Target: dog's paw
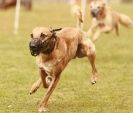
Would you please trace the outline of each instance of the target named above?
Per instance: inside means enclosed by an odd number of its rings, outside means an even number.
[[[37,91],[34,91],[30,90],[29,94],[31,95]]]
[[[38,110],[40,113],[44,113],[44,112],[48,111],[48,108],[41,106],[40,106]]]
[[[38,87],[34,88],[31,88],[30,93],[29,91],[30,95],[31,95],[37,91]]]
[[[96,84],[97,80],[97,76],[92,76],[91,79],[91,83],[92,85]]]
[[[91,81],[92,86],[93,85],[96,84],[96,81]]]

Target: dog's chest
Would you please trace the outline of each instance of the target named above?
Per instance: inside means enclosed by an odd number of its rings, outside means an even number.
[[[108,15],[103,19],[98,20],[98,23],[99,27],[112,26],[112,19],[110,15]]]
[[[106,20],[99,20],[98,24],[100,28],[101,27],[104,27],[105,26]]]
[[[40,57],[40,56],[36,58],[36,63],[39,68],[45,71],[48,76],[52,76],[52,71],[54,66],[52,62],[48,61],[43,61],[46,59],[44,57]]]
[[[36,63],[39,68],[45,71],[48,76],[52,76],[53,74],[53,70],[56,69],[57,65],[62,62],[62,61],[64,57],[59,57],[57,54],[56,56],[55,54],[56,58],[55,57],[53,58],[47,59],[47,56],[44,55],[40,56],[42,55],[36,57]],[[58,56],[59,58],[56,57]]]

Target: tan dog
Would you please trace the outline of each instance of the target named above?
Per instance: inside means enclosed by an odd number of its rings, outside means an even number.
[[[133,28],[133,22],[129,17],[125,15],[112,10],[111,9],[104,0],[93,0],[90,5],[90,9],[91,13],[93,20],[92,18],[92,23],[90,29],[88,31],[88,35],[91,36],[94,34],[93,39],[93,41],[96,41],[99,37],[101,33],[107,33],[113,31],[111,30],[116,30],[116,34],[119,35],[119,24],[125,25],[124,26],[129,28]]]
[[[41,102],[40,101],[39,110],[40,112],[44,112],[47,110],[47,106],[48,100],[50,96],[54,90],[59,80],[60,76],[61,73],[69,62],[71,60],[77,57],[80,58],[87,56],[92,66],[92,75],[91,80],[92,84],[96,83],[96,78],[97,80],[96,73],[97,73],[95,65],[95,58],[96,54],[95,51],[95,47],[93,43],[87,38],[87,33],[75,28],[71,28],[57,29],[51,30],[48,28],[39,27],[34,29],[31,35],[31,39],[32,38],[29,45],[30,46],[31,54],[34,56],[36,56],[36,62],[39,69],[40,77],[40,79],[32,85],[30,92],[31,95],[33,93],[40,87],[41,83],[43,84],[44,88],[48,88],[48,89],[45,96],[43,98]]]

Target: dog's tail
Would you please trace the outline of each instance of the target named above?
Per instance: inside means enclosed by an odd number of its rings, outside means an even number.
[[[81,10],[79,10],[77,16],[80,22],[83,23],[83,16]]]
[[[123,14],[120,14],[119,19],[120,24],[124,25],[124,26],[129,28],[133,28],[133,20],[132,20],[127,16]]]
[[[72,8],[72,13],[77,16],[78,20],[82,23],[83,23],[83,17],[81,9],[78,5],[74,5]]]

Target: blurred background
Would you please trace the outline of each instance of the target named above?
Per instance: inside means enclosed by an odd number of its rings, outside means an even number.
[[[46,16],[49,12],[49,15],[53,13],[55,11],[53,10],[58,10],[58,12],[61,16],[62,12],[59,10],[64,10],[64,8],[66,12],[62,14],[65,14],[69,16],[71,16],[66,20],[70,22],[69,27],[70,26],[72,25],[74,19],[73,18],[70,12],[70,0],[20,0],[21,2],[21,10],[19,10],[20,14],[18,17],[20,16],[19,20],[18,18],[19,28],[17,29],[22,29],[19,31],[22,31],[27,28],[28,28],[28,24],[34,13],[34,14],[37,13],[36,16],[37,16],[39,11],[41,12],[39,14],[43,13],[43,15],[46,14]],[[0,0],[0,11],[3,16],[2,17],[1,21],[6,20],[4,19],[9,20],[8,27],[11,30],[13,30],[15,18],[15,12],[16,0]],[[106,0],[111,4],[116,4],[118,8],[119,6],[119,4],[128,4],[133,3],[133,0]],[[86,6],[87,6],[86,11],[86,15],[84,16],[88,16],[89,14],[89,7],[88,5],[90,0],[85,0],[87,1]],[[51,5],[51,7],[49,10],[45,11],[44,12],[45,8],[43,7],[50,7],[50,6],[47,5]],[[1,31],[6,30],[3,25],[2,29],[1,27],[0,29]],[[42,18],[38,17],[41,19],[36,20],[42,22]],[[25,14],[27,14],[26,18],[22,19],[23,18]],[[59,21],[59,19],[56,19],[59,16],[56,16],[56,17],[55,20]],[[62,27],[61,22],[60,22],[57,23],[61,25]],[[21,26],[21,23],[23,23],[23,26]],[[23,27],[27,27],[25,28],[23,30]],[[6,25],[5,25],[6,28],[8,26]],[[10,18],[8,18],[9,16],[10,14]],[[50,15],[49,17],[46,18],[50,18]],[[60,21],[63,21],[63,17],[62,20]],[[36,24],[36,21],[35,23],[32,24]],[[87,23],[87,24],[88,25],[90,23]],[[46,19],[45,17],[44,21]],[[72,23],[70,21],[72,20]],[[47,23],[46,20],[45,23]],[[51,23],[56,23],[54,22],[53,22]],[[60,6],[62,7],[57,7]],[[35,11],[37,11],[38,9],[38,12]],[[54,14],[56,15],[55,12]],[[87,20],[87,18],[85,19],[86,20]],[[22,22],[25,21],[24,23]],[[32,16],[30,16],[31,14]],[[59,4],[61,5],[58,5]],[[9,12],[11,13],[8,13]]]

